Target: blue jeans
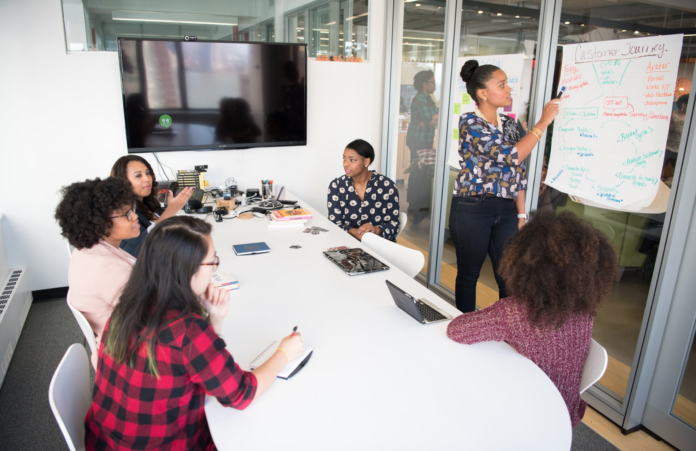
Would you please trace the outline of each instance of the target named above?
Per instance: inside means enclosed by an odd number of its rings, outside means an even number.
[[[504,282],[498,273],[498,269],[505,244],[518,231],[518,222],[515,201],[508,199],[483,195],[484,196],[453,197],[450,211],[449,228],[456,251],[457,273],[455,289],[456,307],[464,313],[474,311],[476,306],[476,288],[479,275],[487,253],[490,256],[501,299],[507,296]]]

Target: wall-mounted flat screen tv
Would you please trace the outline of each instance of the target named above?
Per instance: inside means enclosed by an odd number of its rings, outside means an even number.
[[[307,53],[306,44],[166,40],[119,38],[118,45],[121,71],[128,153],[192,150],[216,150],[261,147],[306,145],[307,128],[306,111],[306,73]]]

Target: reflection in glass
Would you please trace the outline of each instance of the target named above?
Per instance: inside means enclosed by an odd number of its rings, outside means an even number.
[[[398,138],[396,152],[396,183],[401,194],[400,205],[401,211],[407,213],[408,220],[405,228],[397,239],[400,244],[421,251],[427,259],[430,238],[432,191],[433,186],[439,117],[440,81],[442,77],[442,66],[446,3],[444,0],[418,3],[404,3],[403,44],[401,50],[401,66]]]
[[[587,220],[609,237],[617,254],[619,269],[619,275],[612,291],[599,310],[594,323],[593,336],[609,353],[608,370],[598,384],[600,388],[619,402],[623,401],[628,384],[651,282],[657,265],[658,248],[663,235],[664,213],[635,213],[595,207],[576,202],[567,195],[543,184],[550,155],[553,132],[553,126],[547,132],[541,188],[539,192],[538,211],[570,211]],[[564,2],[561,17],[558,48],[552,93],[558,91],[563,45],[681,33],[686,26],[693,26],[695,13],[641,3],[620,1],[598,7],[588,0]],[[693,77],[694,63],[688,56],[696,54],[696,41],[693,36],[685,36],[679,65],[677,86],[670,87],[670,92],[674,92],[669,134],[662,148],[664,152],[660,185],[664,193],[665,208],[673,180],[681,139],[681,130],[684,118],[682,105],[691,87],[681,80]]]
[[[461,24],[458,57],[455,68],[457,74],[467,60],[476,59],[481,64],[492,64],[502,68],[508,76],[508,83],[512,88],[513,105],[498,111],[519,121],[518,127],[526,132],[534,68],[540,1],[532,1],[524,2],[522,7],[510,6],[496,2],[475,3],[464,1],[461,13]],[[450,156],[448,176],[446,180],[448,184],[445,227],[445,240],[442,256],[440,284],[454,292],[457,269],[455,248],[450,237],[449,224],[450,209],[455,180],[460,170],[457,148],[458,144],[458,136],[452,136],[450,143]],[[480,274],[476,295],[477,307],[484,308],[498,300],[498,288],[489,256],[486,260]],[[469,98],[461,78],[457,77],[453,82],[454,86],[452,104],[452,130],[458,129],[459,116],[473,111],[476,107],[475,102]]]
[[[199,40],[259,42],[286,42],[310,44],[309,51],[311,56],[315,57],[320,54],[347,56],[358,56],[367,59],[368,0],[339,0],[287,2],[269,3],[264,1],[222,2],[215,0],[199,0],[195,2],[157,2],[126,2],[107,2],[96,0],[62,0],[67,48],[72,51],[117,51],[117,37],[183,39],[186,35],[195,37]],[[282,15],[276,13],[276,8],[287,8]],[[276,37],[276,29],[285,31]]]

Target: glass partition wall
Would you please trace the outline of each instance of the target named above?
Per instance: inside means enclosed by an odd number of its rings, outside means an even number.
[[[587,205],[543,184],[554,138],[552,125],[526,163],[529,185],[526,195],[527,213],[571,211],[590,222],[610,238],[621,268],[613,289],[595,319],[593,338],[609,351],[609,366],[603,378],[583,396],[598,410],[627,430],[636,424],[628,421],[630,411],[642,411],[646,402],[634,408],[632,391],[640,375],[637,369],[646,352],[650,317],[657,302],[669,303],[671,299],[659,299],[657,292],[663,264],[673,246],[666,243],[672,213],[678,207],[674,189],[681,183],[680,168],[684,160],[686,130],[682,132],[685,112],[696,60],[696,8],[659,5],[625,0],[485,1],[452,0],[445,3],[413,2],[398,0],[394,3],[391,72],[386,75],[391,92],[385,120],[387,128],[384,165],[386,174],[398,181],[401,192],[401,211],[408,211],[408,224],[397,242],[423,252],[427,259],[420,280],[453,303],[457,263],[448,227],[454,179],[458,173],[458,116],[476,108],[459,77],[460,67],[469,59],[502,67],[513,90],[513,105],[503,112],[518,120],[521,128],[528,129],[538,118],[544,105],[558,89],[563,45],[676,34],[684,34],[676,85],[664,88],[672,105],[669,137],[661,149],[660,209],[643,212],[627,212]],[[417,93],[412,84],[414,76],[422,70],[432,70],[436,89],[428,95],[438,107],[431,147],[413,152],[409,145],[409,129],[424,122],[412,105]],[[693,359],[687,358],[674,408],[675,416],[690,424],[696,424],[688,412],[696,412],[691,391],[696,383]],[[477,286],[477,308],[484,308],[499,300],[490,260],[485,262]],[[424,166],[428,171],[425,184],[417,176]],[[447,42],[455,43],[449,52]]]

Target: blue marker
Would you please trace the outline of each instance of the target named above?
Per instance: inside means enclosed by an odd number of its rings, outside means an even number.
[[[555,98],[556,99],[560,99],[564,92],[566,88],[564,87],[566,86],[563,86]]]

